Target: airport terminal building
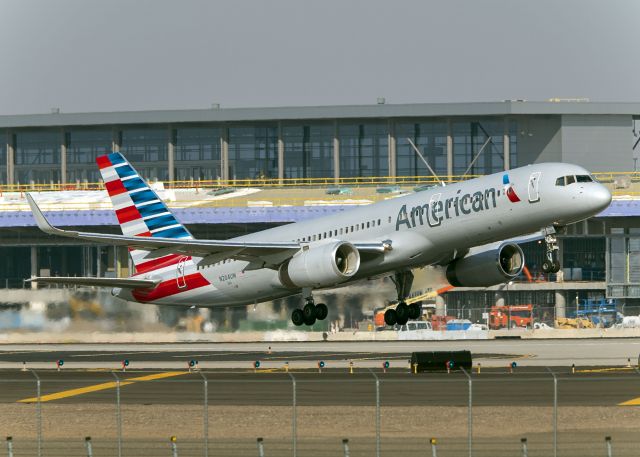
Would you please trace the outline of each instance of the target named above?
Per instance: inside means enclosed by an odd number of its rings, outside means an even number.
[[[123,152],[144,178],[165,183],[209,181],[221,185],[242,186],[242,180],[260,180],[274,186],[295,180],[340,184],[347,178],[414,177],[431,175],[410,144],[415,143],[440,178],[452,180],[471,175],[483,175],[533,163],[559,161],[580,164],[593,172],[612,173],[621,180],[621,192],[632,194],[637,159],[633,152],[638,142],[636,124],[640,116],[640,103],[544,102],[508,101],[491,103],[427,104],[256,108],[153,111],[67,114],[55,111],[49,114],[0,116],[0,188],[4,193],[35,189],[80,187],[101,181],[94,157],[113,150]],[[487,291],[458,291],[450,294],[451,306],[484,306],[498,295],[509,304],[542,302],[551,305],[578,297],[607,295],[635,303],[640,297],[640,229],[636,229],[640,208],[633,199],[614,202],[611,208],[597,218],[570,228],[562,238],[562,266],[570,272],[564,283],[528,284],[513,290]],[[0,287],[22,287],[22,280],[32,275],[55,272],[60,275],[121,275],[126,264],[127,252],[110,247],[74,245],[68,240],[57,240],[40,233],[29,216],[5,211],[0,212]],[[224,218],[219,214],[211,219],[177,213],[197,237],[218,238],[227,237],[309,217],[304,208],[284,214],[278,207],[252,213],[251,218],[229,210]],[[109,220],[69,218],[68,226],[95,229],[94,225],[113,225],[105,229],[118,230]],[[527,246],[528,265],[542,264],[543,249]]]

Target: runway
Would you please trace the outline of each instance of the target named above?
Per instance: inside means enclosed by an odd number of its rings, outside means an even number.
[[[133,371],[112,373],[104,371],[63,371],[40,371],[41,395],[40,400],[44,403],[113,403],[117,379],[120,384],[121,401],[126,404],[155,404],[178,405],[203,404],[203,380],[208,382],[208,401],[210,405],[241,405],[286,406],[292,404],[292,382],[296,381],[296,401],[299,406],[327,405],[360,406],[376,405],[376,378],[380,386],[380,402],[385,405],[402,406],[467,406],[469,378],[462,372],[412,374],[407,370],[397,369],[386,372],[379,370],[355,370],[353,374],[346,370],[311,370],[286,372],[269,370],[219,371],[190,372],[186,370],[166,372]],[[628,401],[640,406],[640,373],[630,368],[607,372],[600,369],[584,369],[572,374],[562,367],[556,367],[549,370],[519,368],[512,373],[505,369],[485,369],[479,375],[476,370],[471,374],[474,406],[549,406],[553,404],[553,371],[558,381],[560,406],[615,406]],[[0,371],[0,403],[36,403],[35,378],[31,372]]]
[[[279,368],[287,361],[291,367],[312,368],[320,359],[328,362],[333,367],[346,367],[351,360],[360,368],[377,368],[383,360],[389,360],[394,365],[404,365],[413,351],[470,350],[475,362],[487,366],[503,367],[515,360],[519,365],[526,366],[624,366],[629,360],[637,363],[640,352],[640,339],[529,340],[501,340],[374,342],[278,342],[252,343],[192,343],[170,344],[80,344],[0,345],[0,368],[21,368],[24,361],[29,367],[44,369],[54,367],[56,360],[63,359],[69,368],[117,368],[124,359],[130,360],[133,368],[173,369],[185,367],[189,360],[197,360],[202,369],[231,368],[248,368],[254,360],[260,360],[264,367]]]

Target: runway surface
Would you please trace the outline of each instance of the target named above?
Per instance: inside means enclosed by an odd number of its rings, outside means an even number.
[[[0,368],[18,368],[25,362],[33,368],[49,368],[60,358],[70,367],[85,368],[116,368],[123,359],[130,360],[133,368],[159,368],[163,369],[184,368],[190,359],[199,360],[201,368],[246,368],[252,361],[259,360],[267,367],[278,368],[288,361],[292,367],[310,368],[319,360],[331,361],[334,366],[344,367],[351,361],[362,367],[373,368],[379,366],[382,360],[391,360],[394,364],[405,363],[413,351],[471,350],[475,362],[479,362],[486,366],[504,366],[516,359],[519,365],[534,366],[593,366],[598,365],[607,366],[624,365],[629,360],[637,362],[640,352],[640,339],[594,339],[562,340],[415,341],[399,342],[296,342],[145,344],[54,344],[32,345],[0,345]]]
[[[296,381],[296,400],[298,405],[335,405],[352,406],[375,405],[376,392],[375,381],[380,382],[380,404],[391,406],[467,406],[469,379],[463,372],[411,374],[408,369],[397,369],[386,372],[360,369],[349,375],[349,370],[326,369],[285,372],[269,370],[215,371],[190,372],[186,370],[165,372],[147,371],[115,372],[120,385],[122,403],[135,404],[202,404],[204,396],[204,379],[207,379],[209,405],[258,405],[265,406],[292,405],[292,382]],[[556,367],[550,370],[518,368],[512,373],[505,369],[484,369],[479,375],[476,370],[471,374],[474,406],[548,406],[553,404],[553,371],[558,381],[559,406],[612,406],[627,402],[640,406],[640,372],[633,369],[583,368],[573,375],[563,367]],[[116,389],[116,377],[109,371],[81,371],[63,369],[62,371],[37,371],[41,385],[41,401],[47,403],[113,403]],[[31,372],[2,370],[0,374],[0,403],[32,403],[37,401],[35,378]]]

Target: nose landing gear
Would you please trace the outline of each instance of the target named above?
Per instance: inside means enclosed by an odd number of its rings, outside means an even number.
[[[544,229],[545,237],[544,241],[546,250],[546,259],[542,265],[542,271],[546,274],[559,272],[561,267],[559,260],[559,248],[557,240],[555,233],[555,230],[551,229],[552,230]]]

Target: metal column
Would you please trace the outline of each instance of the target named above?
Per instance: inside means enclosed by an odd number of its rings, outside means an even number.
[[[509,170],[511,166],[510,163],[510,139],[509,118],[505,116],[504,123],[503,145],[504,163],[504,169],[505,171]]]
[[[380,435],[380,419],[381,421],[380,414],[380,386],[379,377],[370,368],[369,370],[375,379],[376,389],[376,457],[380,457],[381,448]]]
[[[333,150],[334,177],[335,184],[338,184],[340,176],[340,144],[338,128],[338,121],[334,120]]]
[[[448,179],[449,183],[452,179],[453,173],[453,142],[452,123],[451,119],[448,119],[447,122],[447,171]]]
[[[292,435],[292,449],[293,457],[297,457],[297,385],[295,377],[289,372],[288,373],[292,381]]]
[[[473,430],[472,403],[472,379],[470,374],[462,367],[460,367],[463,372],[468,378],[468,453],[469,457],[472,457],[473,453],[472,447],[473,439]]]
[[[111,373],[116,380],[116,417],[117,435],[117,439],[118,457],[122,457],[122,427],[121,412],[120,389],[120,380],[118,376],[112,371]]]
[[[221,178],[224,182],[229,180],[229,146],[228,142],[229,138],[229,131],[227,126],[223,126],[221,130],[220,142],[221,142]]]
[[[396,177],[397,173],[397,159],[396,144],[395,123],[392,119],[388,119],[388,165],[389,171],[388,173],[390,177]]]
[[[67,140],[67,135],[64,129],[61,129],[60,158],[61,173],[60,177],[60,181],[63,185],[67,183],[67,151],[68,147]]]
[[[14,169],[15,159],[14,137],[13,133],[9,130],[7,130],[6,138],[7,164],[7,184],[14,184],[14,177],[15,173]]]
[[[278,174],[279,184],[283,184],[284,174],[284,148],[283,129],[282,122],[279,120],[277,128],[277,143],[278,165]]]
[[[175,181],[175,147],[177,138],[176,137],[177,134],[175,129],[170,126],[168,128],[167,155],[168,159],[168,178],[170,182]]]
[[[113,126],[112,131],[112,152],[118,152],[120,151],[121,141],[121,132],[119,128]]]

